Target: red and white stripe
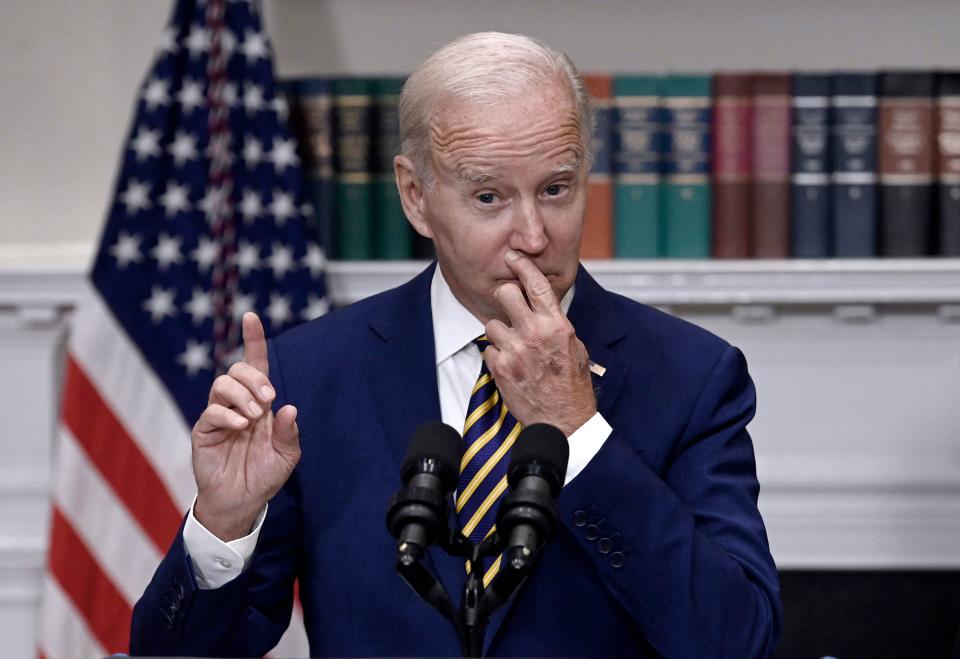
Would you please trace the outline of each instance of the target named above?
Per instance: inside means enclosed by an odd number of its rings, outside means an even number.
[[[51,541],[38,650],[45,659],[91,658],[128,650],[131,610],[175,535],[196,491],[190,463],[190,433],[170,395],[92,286],[88,286],[80,302],[69,341],[52,509]],[[301,611],[296,606],[290,628],[275,653],[284,657],[308,656]]]

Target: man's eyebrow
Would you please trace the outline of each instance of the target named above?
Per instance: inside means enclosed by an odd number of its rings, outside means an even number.
[[[490,172],[476,168],[462,168],[458,171],[460,179],[473,183],[484,183],[494,178]]]
[[[561,165],[555,169],[552,173],[554,175],[576,172],[580,169],[582,162],[580,159],[577,159]]]

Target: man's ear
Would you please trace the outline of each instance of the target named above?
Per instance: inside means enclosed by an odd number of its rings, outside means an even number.
[[[433,237],[428,223],[425,219],[425,201],[424,197],[425,189],[425,182],[418,176],[411,160],[407,156],[399,155],[394,157],[394,168],[396,181],[402,206],[407,219],[416,231],[421,235],[428,238]]]

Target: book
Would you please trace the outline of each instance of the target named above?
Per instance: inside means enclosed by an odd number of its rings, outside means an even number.
[[[759,258],[787,258],[790,254],[790,177],[791,75],[786,73],[760,73],[754,77],[753,153],[752,188],[753,195],[751,235],[752,241],[752,256]]]
[[[687,258],[705,258],[710,256],[712,235],[711,229],[710,132],[712,108],[710,75],[670,74],[664,77],[661,84],[664,128],[664,148],[661,211],[662,255],[666,257]]]
[[[304,184],[306,196],[313,210],[310,228],[329,258],[336,258],[336,240],[333,232],[335,209],[332,80],[320,77],[308,77],[286,81],[284,86],[290,110],[289,117],[292,132],[298,142],[298,154],[303,164]]]
[[[931,251],[932,232],[933,134],[934,73],[919,71],[898,71],[882,73],[879,80],[879,113],[880,251],[881,256],[911,257],[928,255]]]
[[[661,198],[660,174],[662,150],[662,125],[659,101],[659,77],[651,75],[618,75],[613,78],[614,102],[612,140],[613,144],[614,230],[614,252],[616,257],[635,258],[657,257],[660,253],[661,232],[659,225]]]
[[[938,255],[960,257],[960,71],[948,71],[938,74],[936,107],[937,117],[937,183]]]
[[[792,257],[800,258],[825,258],[831,254],[829,132],[831,85],[831,76],[827,74],[807,73],[795,73],[792,83],[792,125],[790,239]]]
[[[583,75],[586,88],[592,98],[595,126],[591,145],[594,162],[589,174],[586,207],[586,214],[580,252],[582,259],[607,259],[613,257],[613,196],[611,175],[613,162],[612,157],[612,137],[613,83],[612,75]]]
[[[719,73],[714,76],[713,119],[712,123],[713,145],[711,158],[713,179],[712,216],[712,233],[713,255],[718,258],[746,258],[752,255],[751,227],[753,198],[751,173],[753,164],[753,75],[745,73]]]
[[[405,79],[401,77],[379,77],[371,80],[375,116],[374,121],[376,129],[374,144],[374,176],[372,182],[375,207],[374,238],[373,251],[375,258],[383,260],[410,259],[413,255],[413,231],[406,218],[401,205],[394,173],[393,161],[399,150],[399,98]]]
[[[872,73],[841,72],[834,74],[832,84],[830,141],[832,242],[834,256],[842,258],[859,258],[876,256],[878,243],[878,222],[879,216],[877,182],[877,76]]]
[[[370,80],[362,78],[337,78],[333,83],[335,137],[334,141],[336,172],[336,208],[334,230],[337,240],[338,257],[344,260],[362,260],[374,258],[374,244],[375,200],[373,183],[373,141],[370,137],[375,133]]]

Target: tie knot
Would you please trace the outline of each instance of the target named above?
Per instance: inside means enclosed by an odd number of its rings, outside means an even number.
[[[492,344],[486,335],[482,335],[473,340],[473,342],[478,348],[481,354]]]

